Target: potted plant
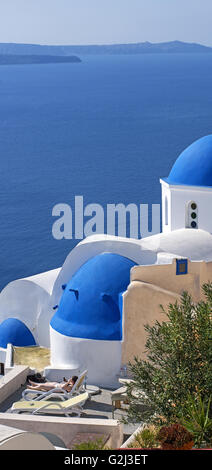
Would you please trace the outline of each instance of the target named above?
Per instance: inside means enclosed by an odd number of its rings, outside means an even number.
[[[188,431],[185,427],[180,424],[173,424],[169,426],[162,426],[158,433],[157,437],[159,441],[161,444],[161,448],[164,450],[188,450],[192,449],[194,443],[193,438],[193,434]]]
[[[128,442],[128,446],[127,447],[131,448],[150,449],[157,448],[159,445],[157,438],[158,428],[154,425],[149,425],[144,425],[138,432],[134,433],[133,438]]]

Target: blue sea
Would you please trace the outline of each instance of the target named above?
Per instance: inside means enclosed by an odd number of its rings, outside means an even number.
[[[82,64],[63,64],[4,66],[0,67],[0,245],[0,288],[4,287],[9,281],[61,266],[68,253],[79,240],[55,240],[52,235],[52,209],[56,203],[65,203],[73,207],[75,195],[83,195],[85,205],[96,202],[105,208],[108,203],[118,203],[153,204],[160,203],[160,190],[159,177],[167,176],[179,153],[194,140],[212,132],[212,55],[155,54],[128,56],[81,56]]]

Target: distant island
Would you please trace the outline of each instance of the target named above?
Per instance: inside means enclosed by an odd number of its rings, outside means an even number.
[[[69,62],[80,61],[80,59],[76,60],[70,57],[73,54],[81,55],[114,54],[144,54],[173,53],[171,54],[180,53],[212,53],[212,48],[210,47],[194,43],[187,43],[179,41],[170,41],[172,42],[154,43],[147,42],[123,44],[99,45],[45,45],[29,44],[7,43],[0,43],[0,55],[20,55],[24,56],[29,55],[33,56],[37,55],[42,56],[55,56],[55,62],[57,57],[69,57]]]
[[[39,64],[72,63],[77,63],[82,62],[80,58],[76,56],[62,56],[44,55],[32,54],[34,55],[27,54],[23,55],[19,54],[1,54],[0,52],[0,65],[14,65],[35,64]]]

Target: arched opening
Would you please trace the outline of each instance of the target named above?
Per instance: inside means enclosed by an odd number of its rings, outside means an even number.
[[[168,198],[169,197],[165,196],[165,225],[168,225]]]

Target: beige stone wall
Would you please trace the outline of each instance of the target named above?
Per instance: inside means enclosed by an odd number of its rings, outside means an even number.
[[[135,266],[131,271],[131,282],[136,280],[156,285],[167,290],[177,293],[181,295],[183,291],[187,291],[191,294],[194,301],[198,301],[202,296],[202,292],[201,288],[203,283],[212,280],[212,262],[205,263],[205,261],[197,262],[192,262],[188,260],[188,274],[184,275],[176,275],[176,262],[175,258],[171,264],[144,266]]]
[[[201,287],[204,282],[212,281],[212,262],[192,262],[188,261],[188,274],[182,275],[176,275],[176,260],[173,260],[173,264],[145,266],[135,266],[131,271],[131,282],[127,290],[123,296],[123,332],[122,355],[122,364],[126,364],[134,359],[135,355],[143,359],[146,357],[145,351],[146,335],[144,327],[145,324],[153,325],[157,319],[160,322],[168,320],[166,316],[161,310],[160,305],[167,309],[169,303],[173,303],[180,298],[183,291],[188,291],[191,295],[194,301],[198,302],[203,296]]]
[[[160,305],[164,305],[164,309],[170,303],[174,302],[180,297],[175,293],[171,292],[154,285],[149,284],[138,281],[133,281],[124,295],[123,302],[123,314],[124,318],[122,352],[122,364],[126,364],[137,356],[144,359],[146,355],[145,353],[146,333],[144,327],[145,324],[153,325],[157,319],[159,322],[168,320],[166,316],[161,310]]]

